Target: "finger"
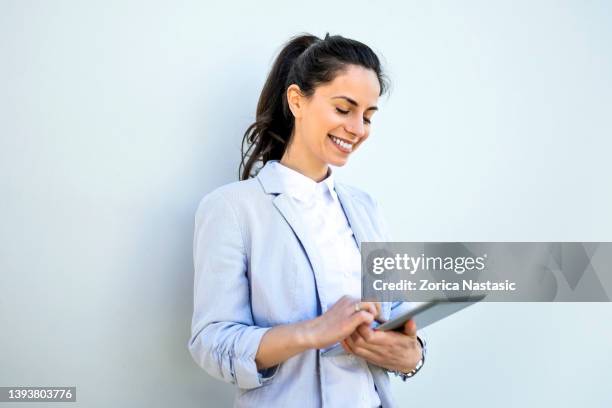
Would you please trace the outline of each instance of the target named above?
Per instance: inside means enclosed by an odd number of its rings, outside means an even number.
[[[375,317],[377,316],[378,312],[374,303],[370,302],[358,302],[358,306],[360,310],[364,310],[369,312]]]
[[[366,343],[365,341],[358,332],[359,331],[354,331],[349,337],[351,341],[351,345],[360,346],[361,346]]]
[[[351,352],[352,353],[354,354],[357,347],[356,343],[352,333],[351,335],[344,339],[344,341],[347,346]]]
[[[375,302],[374,305],[376,309],[377,312],[376,317],[380,317],[382,314],[382,307],[380,302]]]
[[[377,365],[382,365],[380,364],[382,361],[381,356],[377,354],[370,350],[363,348],[359,348],[352,353],[366,360]]]
[[[405,334],[412,337],[416,337],[416,335],[417,329],[416,324],[413,319],[409,319],[404,325],[404,330],[403,330]]]
[[[347,353],[352,354],[352,352],[351,350],[346,343],[345,339],[344,341],[343,339],[340,343],[342,347]]]
[[[373,350],[371,350],[366,347],[362,347],[355,343],[355,342],[351,336],[346,339],[347,346],[350,348],[352,354],[363,358],[373,363],[378,363],[383,360],[381,360],[381,356]]]
[[[369,325],[361,324],[361,325],[357,327],[356,332],[367,342],[371,342],[375,333],[374,332],[370,327]]]
[[[350,341],[349,343],[349,338],[347,338],[343,340],[342,343],[349,354],[354,354],[354,351],[352,347],[352,343]]]
[[[348,342],[350,338],[350,343],[353,350],[356,348],[362,349],[366,349],[370,351],[376,352],[379,347],[378,345],[368,342],[357,330],[351,334],[347,339]]]
[[[365,323],[369,325],[371,324],[374,318],[372,314],[366,311],[362,311],[354,313],[350,316],[350,331],[353,332],[360,324],[364,324]]]
[[[391,344],[395,341],[394,336],[402,337],[406,336],[402,333],[393,331],[379,331],[369,326],[361,325],[356,329],[369,345],[376,347],[383,346],[387,346]]]
[[[379,303],[375,302],[364,302],[364,304],[367,304],[368,310],[370,310],[372,314],[376,317],[380,314],[380,308]]]
[[[377,311],[376,320],[381,323],[385,322],[386,320],[383,316],[382,309],[382,305],[380,302],[376,302],[375,304]]]

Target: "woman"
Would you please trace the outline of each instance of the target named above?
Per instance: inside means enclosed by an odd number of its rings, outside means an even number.
[[[375,202],[369,195],[353,187],[335,181],[330,165],[342,167],[368,137],[378,98],[385,92],[386,85],[377,55],[361,42],[327,34],[324,40],[311,35],[294,36],[283,48],[274,62],[258,102],[256,120],[245,132],[241,180],[218,188],[203,198],[197,211],[194,239],[194,311],[189,349],[195,361],[212,376],[237,385],[235,406],[308,407],[395,407],[390,391],[388,371],[406,378],[414,374],[424,361],[424,343],[417,337],[414,322],[408,322],[403,332],[378,332],[369,328],[374,319],[384,321],[411,305],[404,303],[382,303],[360,302],[360,241],[387,241],[388,234]],[[322,356],[320,352],[340,342],[346,353],[335,357]],[[264,165],[256,174],[254,168],[257,163]]]

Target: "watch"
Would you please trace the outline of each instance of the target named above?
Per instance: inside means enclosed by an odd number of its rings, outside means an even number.
[[[418,340],[421,346],[422,352],[422,357],[420,361],[419,361],[414,369],[408,372],[396,371],[390,371],[397,376],[399,376],[404,382],[409,378],[413,377],[422,367],[425,361],[426,349],[426,342],[417,336],[417,340]]]

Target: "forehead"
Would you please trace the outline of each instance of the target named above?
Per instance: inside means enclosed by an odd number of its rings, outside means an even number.
[[[369,69],[354,65],[350,65],[344,70],[337,74],[333,81],[317,87],[316,93],[323,97],[329,98],[342,95],[353,99],[363,106],[367,107],[376,105],[380,91],[380,85],[375,72]]]

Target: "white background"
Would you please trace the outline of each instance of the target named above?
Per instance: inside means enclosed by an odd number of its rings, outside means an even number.
[[[69,407],[195,407],[231,405],[234,388],[212,379],[194,364],[187,350],[192,308],[192,219],[199,199],[215,187],[236,180],[241,135],[253,119],[257,98],[277,50],[292,35],[306,31],[322,37],[327,31],[364,41],[379,53],[393,82],[392,94],[380,100],[381,111],[374,116],[372,136],[338,173],[339,179],[363,188],[379,200],[397,241],[612,241],[611,143],[612,127],[612,5],[602,1],[447,1],[253,2],[0,1],[0,386],[77,385],[78,402]],[[429,358],[422,372],[405,384],[394,380],[394,389],[403,407],[538,407],[611,406],[610,303],[558,304],[480,304],[427,329]]]

